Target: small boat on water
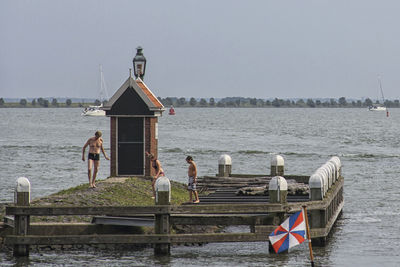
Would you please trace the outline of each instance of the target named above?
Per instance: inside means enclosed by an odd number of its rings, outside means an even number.
[[[175,111],[173,106],[171,106],[169,110],[169,115],[175,115]]]
[[[83,111],[81,115],[84,116],[105,116],[105,112],[106,111],[102,110],[103,105],[102,104],[98,106],[92,106],[86,107]]]
[[[102,67],[102,65],[99,65],[100,79],[100,100],[101,104],[99,105],[95,105],[87,107],[82,111],[81,115],[84,116],[105,116],[105,112],[106,111],[102,110],[104,97],[104,93],[106,97],[108,100],[108,95],[104,78]]]
[[[385,111],[388,109],[384,106],[378,105],[379,104],[375,104],[373,105],[368,107],[369,111]]]
[[[373,104],[370,106],[368,108],[369,111],[387,111],[387,107],[385,105],[385,100],[383,92],[382,84],[380,76],[378,76],[378,79],[380,91],[382,98],[383,104],[378,104],[380,103],[374,104]]]

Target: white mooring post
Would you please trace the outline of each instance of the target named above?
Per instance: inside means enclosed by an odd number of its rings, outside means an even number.
[[[288,190],[286,179],[283,177],[279,176],[275,176],[270,180],[269,185],[269,203],[277,203],[282,204],[287,203],[287,188]],[[276,216],[274,216],[273,220],[275,224],[280,224],[283,220],[283,214],[279,214]],[[268,242],[268,248],[270,253],[272,253],[273,249],[271,244],[272,243]]]
[[[17,183],[14,195],[15,206],[30,206],[30,194],[31,188],[30,183],[28,179],[24,177],[17,178]],[[14,234],[18,236],[23,236],[28,235],[30,217],[25,215],[14,215]],[[29,256],[29,245],[14,245],[13,252],[14,256]]]
[[[324,167],[329,169],[329,175],[328,180],[329,184],[329,188],[333,186],[332,185],[336,182],[335,177],[335,167],[334,163],[333,163],[329,161],[324,164]]]
[[[324,191],[324,178],[322,173],[320,172],[316,172],[309,178],[309,182],[310,194],[309,196],[311,201],[318,200],[322,200],[324,197],[325,192]]]
[[[276,176],[271,179],[271,180],[269,184],[269,202],[272,203],[280,203],[282,204],[287,202],[287,189],[288,191],[287,183],[285,178],[280,176]]]
[[[155,186],[156,194],[155,205],[170,205],[171,197],[171,187],[170,180],[166,177],[159,177],[156,181]],[[155,234],[170,234],[170,224],[169,220],[170,216],[169,214],[156,214],[155,217]],[[170,243],[166,243],[164,244],[155,244],[154,249],[155,255],[170,255]]]
[[[271,158],[271,170],[270,174],[272,177],[275,176],[284,176],[284,159],[283,157],[279,155],[276,155]]]
[[[230,156],[226,154],[222,155],[221,155],[218,161],[218,176],[221,177],[229,177],[231,173],[232,169],[232,161]]]
[[[325,188],[328,184],[327,179],[328,181],[328,178],[326,174],[323,170],[319,169],[319,171],[317,170],[314,174],[310,176],[309,180],[310,194],[309,196],[311,201],[321,201],[324,197],[326,192]],[[309,211],[310,217],[310,228],[321,228],[325,227],[324,219],[325,217],[324,212],[321,210],[311,210]]]
[[[341,162],[339,157],[335,156],[333,157],[332,157],[329,161],[333,163],[335,165],[336,169],[336,180],[338,180],[341,175],[342,177],[342,171],[341,166],[342,168]]]
[[[328,170],[322,167],[321,167],[317,169],[317,171],[313,174],[318,174],[321,178],[322,179],[322,183],[323,195],[325,195],[329,188],[329,183],[328,174],[329,176]]]

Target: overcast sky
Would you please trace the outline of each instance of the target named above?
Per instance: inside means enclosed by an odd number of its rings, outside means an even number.
[[[128,77],[137,46],[142,46],[147,62],[145,82],[157,96],[198,97],[214,97],[237,96],[263,98],[302,98],[341,97],[362,99],[368,97],[375,99],[380,97],[377,75],[381,75],[385,99],[400,99],[400,76],[398,72],[400,61],[400,0],[378,0],[273,0],[246,1],[218,0],[103,1],[73,0],[0,0],[0,97],[66,97],[99,98],[99,63],[103,66],[104,76],[110,97]]]

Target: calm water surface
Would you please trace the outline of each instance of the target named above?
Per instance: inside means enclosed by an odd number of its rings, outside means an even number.
[[[392,109],[390,118],[386,118],[384,113],[372,112],[362,109],[182,109],[178,108],[175,116],[165,115],[159,119],[159,157],[169,179],[185,182],[187,166],[185,156],[192,155],[199,166],[199,175],[214,175],[217,171],[218,159],[221,154],[229,154],[232,158],[233,173],[269,173],[269,163],[272,155],[279,154],[285,158],[285,173],[310,175],[333,155],[339,156],[342,162],[345,181],[345,206],[342,218],[338,222],[333,235],[326,247],[314,249],[316,266],[400,266],[400,223],[400,199],[398,186],[400,155],[398,133],[400,129],[400,110]],[[32,197],[36,198],[87,182],[86,163],[81,161],[81,150],[84,143],[98,129],[102,131],[106,150],[109,154],[109,118],[80,117],[81,109],[0,109],[0,202],[12,202],[17,177],[25,176],[31,180]],[[183,246],[171,247],[171,257],[155,258],[152,249],[119,252],[89,251],[32,253],[28,259],[14,259],[11,254],[0,252],[0,266],[152,266],[156,265],[183,266],[309,266],[308,249],[306,243],[296,247],[288,254],[277,255],[268,253],[266,243],[227,243],[188,247]],[[103,179],[109,176],[109,162],[102,158],[98,178]]]

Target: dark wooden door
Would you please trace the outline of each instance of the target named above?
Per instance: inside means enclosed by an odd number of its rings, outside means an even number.
[[[144,175],[144,121],[142,117],[131,117],[129,118],[118,118],[118,169],[118,175]]]

